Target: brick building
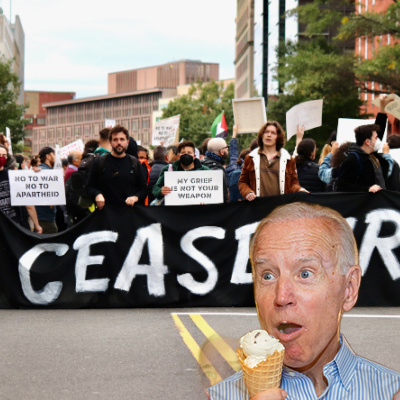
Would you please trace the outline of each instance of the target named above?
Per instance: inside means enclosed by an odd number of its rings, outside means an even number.
[[[388,35],[382,35],[372,38],[360,37],[356,39],[355,50],[355,54],[363,60],[374,58],[379,51],[379,49],[385,46],[392,46],[396,41],[393,35],[386,34]],[[391,0],[360,0],[357,6],[357,12],[360,13],[364,11],[374,11],[378,13],[386,12],[386,10],[392,2]],[[364,111],[368,113],[375,114],[378,112],[377,107],[372,104],[375,99],[375,94],[368,91],[366,91],[360,94],[361,100],[365,101],[365,107]],[[400,121],[389,114],[388,115],[388,134],[396,133],[400,135]],[[374,82],[366,82],[366,87],[372,91],[381,91],[379,84]]]
[[[52,101],[43,105],[47,112],[46,125],[33,128],[32,143],[32,150],[35,155],[42,146],[53,146],[57,144],[61,147],[78,139],[85,141],[94,138],[98,139],[98,133],[105,125],[105,119],[111,119],[124,126],[129,130],[130,134],[144,146],[148,146],[151,142],[151,137],[153,122],[153,112],[159,110],[159,99],[175,97],[177,93],[177,85],[194,83],[198,80],[208,82],[213,79],[218,81],[219,75],[219,65],[188,60],[184,60],[157,66],[112,73],[108,74],[108,95],[80,99],[57,101]]]

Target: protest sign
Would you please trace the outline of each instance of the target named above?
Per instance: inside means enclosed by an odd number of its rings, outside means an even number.
[[[59,169],[55,170],[56,169],[43,169],[37,173],[31,170],[9,170],[10,196],[12,206],[39,205],[66,205],[63,171]]]
[[[165,185],[171,188],[172,192],[165,196],[165,205],[177,205],[214,204],[223,203],[223,170],[202,170],[200,171],[179,171],[165,172],[164,177]]]
[[[112,119],[105,119],[105,128],[110,128],[110,129],[114,127],[116,125],[116,121]]]
[[[67,158],[70,152],[75,151],[83,152],[84,150],[84,144],[82,140],[80,139],[77,140],[59,149],[59,154],[61,159]]]
[[[238,99],[233,99],[232,102],[235,124],[238,128],[238,133],[253,133],[258,132],[262,125],[267,122],[267,119],[265,107],[265,102],[263,97],[258,98]]]
[[[390,149],[389,153],[392,158],[399,164],[400,164],[400,149]]]
[[[169,118],[158,121],[154,124],[154,128],[152,134],[152,145],[156,146],[158,145],[162,145],[166,147],[174,143],[179,142],[179,132],[180,114]]]
[[[60,148],[58,144],[57,144],[55,148],[55,160],[53,168],[56,169],[61,169],[63,168],[62,161],[59,151],[60,151]]]
[[[309,130],[318,127],[322,125],[322,116],[323,100],[321,99],[319,100],[314,100],[301,103],[291,108],[286,114],[286,128],[287,140],[289,140],[292,136],[296,135],[297,125],[303,125],[305,128],[305,130]]]
[[[337,137],[337,141],[340,145],[346,142],[356,142],[355,134],[354,129],[361,125],[374,124],[376,119],[355,119],[339,118],[338,120]],[[387,140],[387,128],[385,131],[382,141],[385,144]]]
[[[11,133],[9,128],[7,127],[5,128],[6,132],[6,137],[9,145],[8,150],[7,148],[9,154],[13,154],[12,150],[11,139]]]
[[[394,116],[395,118],[400,119],[400,97],[394,94],[389,94],[386,99],[392,99],[394,100],[387,104],[385,108],[385,112],[390,114]],[[373,102],[373,104],[379,107],[380,105],[380,100],[378,96]]]

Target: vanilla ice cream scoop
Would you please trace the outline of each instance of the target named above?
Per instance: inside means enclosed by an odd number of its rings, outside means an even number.
[[[270,335],[264,330],[258,329],[250,332],[243,336],[240,340],[240,347],[242,348],[246,358],[244,362],[251,368],[255,367],[258,364],[276,351],[280,351],[285,350],[283,346],[277,339]]]

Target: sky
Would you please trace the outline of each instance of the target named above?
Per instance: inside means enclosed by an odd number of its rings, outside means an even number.
[[[0,5],[7,20],[15,21],[15,16],[19,15],[25,35],[25,90],[76,92],[76,98],[81,98],[107,94],[107,73],[163,64],[183,59],[191,59],[220,64],[220,79],[234,78],[235,32],[236,0],[204,0],[200,1],[180,0],[35,0],[0,0]]]

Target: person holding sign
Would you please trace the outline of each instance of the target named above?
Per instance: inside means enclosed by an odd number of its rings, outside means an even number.
[[[184,171],[207,170],[211,169],[206,166],[201,164],[201,162],[196,158],[195,151],[195,144],[191,141],[182,141],[178,146],[178,152],[180,156],[178,160],[171,164],[163,168],[160,174],[159,178],[157,182],[153,188],[153,194],[156,199],[162,199],[166,195],[171,194],[171,188],[167,186],[164,186],[164,173],[167,171]]]
[[[298,180],[295,161],[283,147],[285,142],[285,132],[279,123],[275,121],[269,121],[262,126],[257,135],[258,147],[246,156],[239,182],[239,189],[243,198],[249,201],[253,201],[257,197],[271,196],[302,191],[308,191],[301,187]]]
[[[11,206],[10,191],[8,172],[7,168],[5,167],[9,158],[9,155],[7,150],[4,146],[0,144],[0,211],[13,220],[25,228],[31,230],[27,219],[26,210],[24,213],[24,209],[20,207],[15,207]],[[25,206],[28,213],[32,220],[35,229],[37,233],[42,233],[42,228],[39,223],[37,216],[36,210],[34,206]]]

